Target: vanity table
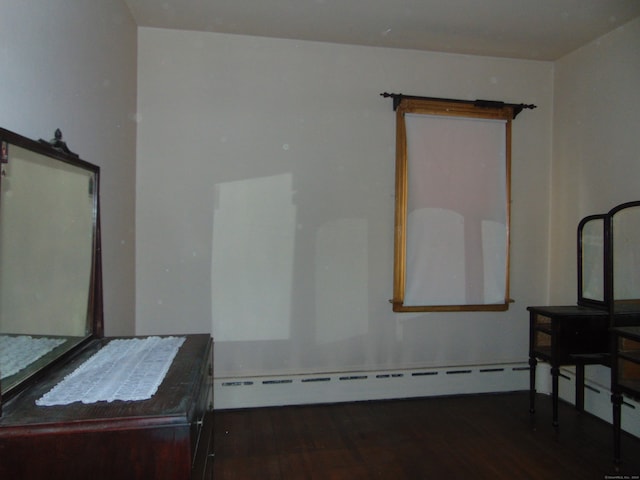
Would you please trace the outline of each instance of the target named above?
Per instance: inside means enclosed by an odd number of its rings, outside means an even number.
[[[213,341],[208,333],[157,337],[106,338],[103,334],[102,282],[99,197],[99,168],[82,160],[67,147],[58,130],[51,141],[34,141],[0,128],[0,345],[5,350],[0,352],[0,478],[25,480],[51,478],[77,479],[188,480],[212,478],[213,442]],[[134,387],[141,384],[141,378],[123,375],[112,378],[96,368],[95,358],[121,341],[180,340],[162,366],[158,381],[149,396],[138,399],[75,400],[68,403],[43,405],[42,399],[81,371],[88,377],[106,379],[97,388],[121,382]],[[112,364],[136,364],[132,372],[141,373],[139,365],[148,364],[125,355],[112,357]]]
[[[530,412],[535,412],[535,387],[536,369],[538,358],[549,363],[552,379],[553,426],[558,426],[558,385],[561,366],[575,366],[576,372],[575,395],[577,409],[582,411],[584,404],[584,373],[586,365],[612,365],[613,342],[611,328],[640,325],[640,219],[640,202],[636,201],[618,205],[605,214],[590,215],[581,220],[577,230],[578,300],[577,305],[557,306],[529,306],[529,316]]]
[[[576,365],[576,409],[583,410],[584,374],[584,365],[589,364],[598,364],[603,361],[602,352],[608,351],[608,338],[606,334],[609,320],[607,311],[578,306],[553,306],[527,307],[530,314],[529,356],[530,374],[530,412],[535,412],[535,385],[537,358],[549,363],[552,377],[552,419],[554,427],[558,425],[558,397],[560,366]],[[577,362],[578,354],[582,360]]]

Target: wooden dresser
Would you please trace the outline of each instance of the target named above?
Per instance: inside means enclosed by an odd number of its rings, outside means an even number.
[[[213,370],[213,342],[209,334],[183,335],[165,358],[156,356],[144,357],[117,349],[123,344],[141,344],[137,341],[110,343],[117,339],[104,337],[100,203],[100,168],[80,158],[68,148],[59,129],[51,140],[36,141],[0,128],[0,338],[3,349],[0,353],[0,480],[62,479],[67,480],[182,480],[212,478]],[[39,406],[35,403],[81,365],[88,379],[77,389],[65,386],[64,401],[43,402],[54,406]],[[106,357],[117,351],[110,364],[84,363],[99,351]],[[142,387],[131,396],[104,395],[115,384],[115,390]],[[148,398],[144,400],[116,400],[109,402],[108,398]],[[142,344],[165,343],[156,338]],[[86,387],[87,383],[99,383],[98,387]]]
[[[212,478],[213,441],[212,436],[213,415],[212,392],[212,338],[208,334],[187,335],[156,394],[150,400],[101,402],[90,404],[75,403],[64,406],[38,407],[35,402],[83,362],[112,339],[96,339],[69,360],[51,370],[42,378],[3,404],[0,420],[0,479],[9,479],[120,480],[134,479],[145,480],[179,480]]]

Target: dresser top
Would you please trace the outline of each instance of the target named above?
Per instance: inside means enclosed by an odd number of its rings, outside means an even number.
[[[165,423],[174,421],[178,423],[186,421],[204,369],[209,367],[210,349],[210,337],[207,333],[196,335],[183,335],[187,338],[180,348],[156,393],[149,400],[100,402],[89,404],[77,402],[67,405],[41,407],[36,405],[36,401],[61,381],[85,361],[113,339],[107,338],[96,340],[71,360],[51,370],[40,380],[4,404],[0,421],[0,438],[7,428],[29,425],[35,427],[72,422],[80,428],[84,424],[90,424],[94,427],[101,422],[108,422],[112,425],[114,420],[129,421],[135,419],[140,423],[153,424],[159,422]]]
[[[554,317],[607,317],[609,313],[605,310],[577,305],[567,305],[565,306],[530,306],[526,308],[531,312]]]

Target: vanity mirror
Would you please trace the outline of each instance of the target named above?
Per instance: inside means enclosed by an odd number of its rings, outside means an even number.
[[[605,268],[605,214],[585,216],[579,223],[578,228],[578,305],[599,308],[605,308],[604,274]]]
[[[34,141],[0,128],[0,371],[0,478],[32,479],[55,478],[190,480],[212,478],[213,371],[212,340],[209,333],[164,336],[107,338],[103,334],[99,199],[99,168],[78,158],[66,147],[59,130],[52,141]]]
[[[640,201],[633,201],[618,205],[609,211],[607,215],[606,234],[606,242],[609,252],[606,266],[605,289],[605,297],[609,303],[611,312],[614,317],[613,327],[617,324],[615,316],[633,314],[637,316],[640,312],[640,259]]]
[[[99,191],[99,167],[82,160],[67,149],[58,130],[52,142],[34,141],[4,129],[0,129],[0,377],[0,391],[3,402],[28,384],[31,379],[93,338],[103,335],[98,195]]]
[[[582,219],[578,226],[578,304],[582,306],[598,308],[608,311],[613,315],[640,312],[640,274],[637,267],[640,263],[640,201],[633,201],[617,205],[605,214],[590,215]],[[616,324],[614,317],[612,325]]]

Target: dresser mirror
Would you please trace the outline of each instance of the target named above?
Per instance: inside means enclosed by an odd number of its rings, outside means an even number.
[[[640,263],[640,201],[633,201],[617,205],[605,214],[590,215],[582,219],[578,226],[578,305],[602,309],[614,314],[640,312],[640,271],[637,267]]]
[[[578,304],[584,306],[590,306],[598,308],[605,308],[605,288],[604,284],[605,258],[604,242],[606,214],[600,215],[591,215],[582,219],[578,226]]]
[[[640,263],[640,200],[619,205],[609,212],[611,253],[611,294],[613,313],[619,313],[640,312],[640,271],[638,267]]]
[[[3,400],[24,386],[41,371],[72,352],[91,338],[102,336],[102,307],[98,202],[99,168],[80,159],[67,149],[58,130],[52,141],[34,141],[4,129],[0,129],[0,365],[0,393]]]

